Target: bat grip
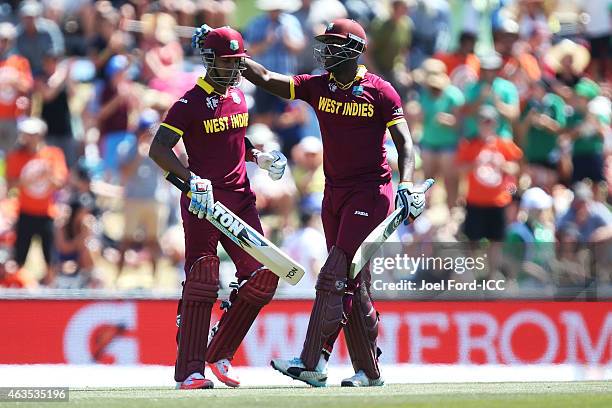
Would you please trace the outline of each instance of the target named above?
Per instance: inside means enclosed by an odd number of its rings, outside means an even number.
[[[188,184],[176,175],[172,173],[168,172],[167,171],[165,177],[167,181],[168,181],[184,193],[189,197],[191,196],[191,190],[189,184]]]

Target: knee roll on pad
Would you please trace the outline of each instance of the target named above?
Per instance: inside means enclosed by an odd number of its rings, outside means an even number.
[[[343,317],[343,298],[346,288],[348,268],[347,256],[340,248],[332,247],[327,260],[322,268],[317,280],[315,300],[310,318],[306,337],[301,355],[301,358],[307,369],[314,369],[322,353],[324,341],[337,332]]]
[[[272,299],[276,290],[279,280],[278,276],[273,273],[268,269],[260,269],[255,275],[248,279],[246,283],[238,290],[238,299],[241,299],[254,306],[263,306],[269,303]]]
[[[191,301],[200,302],[214,303],[218,297],[219,283],[219,258],[216,256],[205,256],[196,260],[191,267],[184,284],[182,300],[185,302]]]
[[[378,333],[378,329],[379,317],[373,305],[366,285],[362,283],[359,288],[353,299],[353,306],[346,325],[344,329],[347,346],[355,372],[363,370],[369,378],[374,379],[381,377],[378,365],[378,359],[380,352],[376,344]]]
[[[267,269],[261,269],[245,283],[238,290],[228,310],[222,316],[218,328],[209,345],[207,353],[206,360],[212,363],[224,358],[232,359],[236,351],[252,325],[262,307],[271,301],[278,283],[278,276]]]

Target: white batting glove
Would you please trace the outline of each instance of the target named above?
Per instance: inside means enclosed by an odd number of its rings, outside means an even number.
[[[398,185],[398,189],[395,201],[396,208],[403,207],[404,211],[403,215],[406,220],[406,224],[409,221],[413,221],[425,210],[425,188],[422,186],[414,186],[412,182],[402,182]]]
[[[214,203],[212,187],[210,180],[201,178],[192,173],[190,179],[191,201],[188,210],[195,215],[197,215],[199,219],[204,219],[208,211],[212,211],[213,203]]]
[[[273,151],[264,153],[260,153],[255,156],[255,161],[258,166],[263,169],[268,171],[269,177],[273,180],[279,180],[283,176],[287,163],[287,159],[280,151],[273,150]]]

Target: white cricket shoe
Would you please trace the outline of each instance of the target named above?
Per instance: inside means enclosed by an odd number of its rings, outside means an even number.
[[[233,388],[239,387],[240,383],[238,376],[232,366],[230,360],[226,359],[222,359],[213,363],[207,363],[208,366],[217,379],[226,385]]]
[[[176,382],[176,389],[188,390],[189,389],[210,389],[214,387],[214,385],[212,381],[204,377],[201,373],[195,372],[189,376],[182,382]]]
[[[380,386],[384,385],[384,380],[380,377],[377,379],[369,379],[362,369],[356,373],[356,374],[349,378],[342,380],[341,385],[343,387],[363,387]]]
[[[314,371],[307,371],[301,359],[297,357],[290,360],[275,359],[271,361],[271,366],[278,371],[294,379],[302,381],[314,387],[325,387],[327,379],[327,362],[322,355]]]

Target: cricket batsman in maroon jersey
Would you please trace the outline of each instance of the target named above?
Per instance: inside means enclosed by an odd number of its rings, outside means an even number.
[[[326,178],[322,212],[322,218],[329,254],[316,282],[316,295],[301,356],[290,360],[275,359],[271,363],[273,367],[284,374],[314,386],[325,386],[327,378],[327,362],[338,333],[343,327],[355,375],[342,381],[342,386],[377,386],[383,384],[378,365],[379,350],[376,344],[379,317],[373,306],[370,291],[371,276],[368,268],[364,268],[355,279],[348,279],[349,265],[357,249],[366,237],[392,211],[393,193],[391,182],[391,170],[387,163],[384,145],[386,131],[389,131],[399,153],[400,182],[395,200],[395,206],[403,206],[405,218],[414,220],[425,208],[424,188],[413,184],[414,157],[411,138],[403,113],[400,97],[390,84],[374,74],[368,73],[366,67],[356,62],[366,47],[366,33],[357,22],[347,19],[338,19],[329,24],[324,34],[317,36],[318,45],[315,49],[315,55],[328,73],[321,75],[298,75],[293,77],[271,72],[261,65],[251,60],[246,61],[245,78],[269,92],[284,98],[304,100],[314,108],[320,125],[324,150],[324,170]]]
[[[175,369],[175,381],[180,389],[212,388],[213,382],[204,377],[205,362],[219,380],[231,387],[237,387],[239,382],[231,367],[231,360],[261,308],[271,300],[277,287],[278,277],[232,242],[204,218],[214,199],[220,201],[251,226],[262,232],[253,194],[246,173],[245,160],[252,160],[268,172],[273,181],[282,178],[287,160],[280,152],[274,151],[267,153],[257,151],[245,137],[248,123],[248,111],[243,93],[235,86],[239,81],[247,59],[241,35],[227,26],[211,31],[199,47],[206,69],[206,77],[198,79],[197,84],[172,106],[156,134],[149,155],[159,166],[190,184],[191,199],[183,193],[180,203],[186,242],[185,279],[179,308],[180,320],[177,338],[178,347]],[[218,296],[219,284],[219,259],[216,254],[217,242],[221,243],[236,266],[238,285],[230,294],[230,302],[209,340],[211,310]],[[188,168],[184,167],[172,150],[181,137],[183,139],[188,157]]]

